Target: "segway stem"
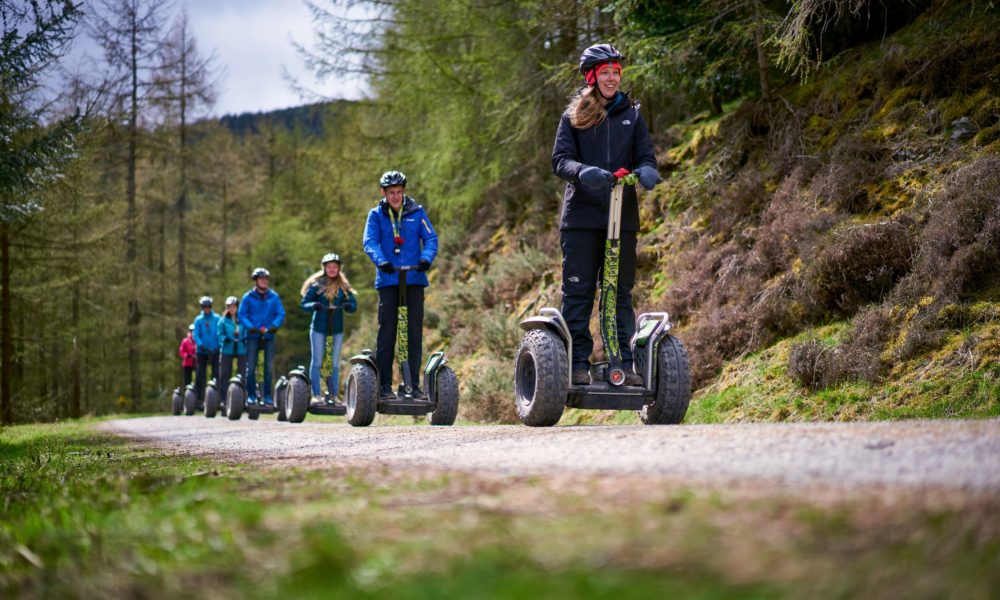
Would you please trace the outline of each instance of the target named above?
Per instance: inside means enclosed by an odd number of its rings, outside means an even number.
[[[601,333],[608,365],[607,376],[609,383],[615,386],[622,386],[625,381],[625,374],[623,369],[617,329],[617,292],[620,261],[620,234],[622,202],[624,186],[620,179],[612,189],[609,207],[608,229],[602,275],[601,296],[599,305]]]
[[[410,371],[408,352],[408,313],[406,273],[417,268],[410,266],[399,266],[397,270],[399,279],[398,283],[399,295],[397,314],[397,354],[403,381],[406,396],[412,396],[414,385],[412,375]]]

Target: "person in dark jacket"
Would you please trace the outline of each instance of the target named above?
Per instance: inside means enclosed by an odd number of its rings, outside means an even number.
[[[331,364],[332,368],[329,393],[331,401],[336,401],[339,389],[339,362],[344,333],[344,312],[354,313],[357,308],[356,293],[343,273],[341,258],[335,253],[328,253],[321,258],[322,269],[305,280],[301,289],[302,300],[300,305],[302,310],[312,313],[310,332],[311,349],[310,378],[312,389],[313,403],[319,403],[321,395],[321,369],[325,353],[326,342],[328,331],[332,338]]]
[[[572,382],[577,385],[590,383],[589,358],[594,348],[589,323],[603,262],[611,189],[616,180],[613,173],[622,167],[634,172],[645,189],[650,191],[659,180],[653,146],[638,104],[620,90],[623,56],[610,44],[599,44],[587,48],[580,58],[579,69],[588,84],[576,93],[561,118],[557,131],[552,156],[552,166],[555,174],[566,181],[560,225],[562,255],[562,313],[572,335]],[[632,305],[639,212],[635,186],[625,186],[623,192],[620,263],[617,298],[617,327],[627,385],[642,385],[642,377],[633,371],[633,358],[628,343],[634,331],[635,317]]]
[[[198,404],[200,409],[204,396],[208,367],[210,366],[213,379],[218,375],[217,371],[219,362],[220,343],[217,331],[219,318],[212,309],[213,301],[210,296],[202,296],[199,302],[203,312],[194,319],[194,339],[197,349],[196,389],[198,398]]]
[[[405,193],[406,177],[400,171],[387,171],[380,179],[382,198],[368,215],[363,240],[365,251],[377,268],[375,284],[379,297],[376,360],[380,373],[380,393],[384,398],[392,397],[392,373],[393,351],[396,341],[396,325],[398,305],[398,274],[395,269],[401,266],[415,266],[419,271],[407,273],[408,345],[410,372],[415,375],[421,372],[424,289],[429,283],[426,273],[436,256],[438,244],[437,236],[423,207]],[[425,395],[417,386],[418,381],[414,382],[416,396]]]
[[[194,325],[190,324],[188,327],[188,332],[186,336],[182,341],[179,348],[179,355],[182,359],[183,377],[185,387],[191,383],[193,374],[196,368],[197,347],[193,339]]]
[[[237,373],[245,373],[247,359],[246,342],[237,320],[238,300],[235,296],[229,296],[226,300],[226,311],[218,321],[218,335],[221,341],[220,366],[220,377],[219,381],[222,385],[222,389],[226,389],[227,382],[231,378],[233,359],[237,361]]]
[[[276,333],[283,323],[285,312],[278,294],[269,288],[269,273],[266,269],[258,267],[251,273],[255,286],[245,293],[239,305],[237,316],[238,321],[246,338],[247,352],[247,364],[244,378],[249,402],[256,402],[257,383],[255,379],[255,375],[259,352],[264,351],[264,388],[263,393],[265,405],[273,405],[271,394],[273,362],[276,342]]]

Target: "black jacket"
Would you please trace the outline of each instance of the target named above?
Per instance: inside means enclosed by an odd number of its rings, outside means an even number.
[[[569,114],[563,113],[556,135],[552,156],[553,173],[568,182],[565,189],[560,229],[606,229],[611,185],[598,192],[592,192],[580,183],[579,172],[584,166],[596,166],[613,173],[623,167],[633,171],[640,166],[656,167],[655,152],[644,120],[636,104],[620,91],[621,99],[600,125],[584,130],[575,129],[570,123]],[[639,218],[637,198],[634,186],[626,186],[624,190],[622,213],[622,231],[639,231]]]

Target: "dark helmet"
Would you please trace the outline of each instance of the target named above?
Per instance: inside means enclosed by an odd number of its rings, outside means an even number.
[[[262,267],[256,267],[253,271],[251,276],[254,281],[260,277],[270,277],[270,274],[268,270]]]
[[[338,254],[334,253],[327,253],[322,257],[321,262],[321,266],[326,266],[324,265],[331,262],[335,262],[341,265],[341,260]]]
[[[227,307],[228,306],[232,305],[236,305],[238,304],[238,300],[236,296],[230,296],[228,297],[227,297],[225,302]]]
[[[382,174],[379,181],[380,186],[384,189],[391,186],[401,185],[405,187],[406,183],[406,176],[401,172],[393,170],[394,171],[388,171]]]
[[[211,307],[213,304],[213,300],[211,297],[207,296],[202,296],[199,301],[200,305],[203,307]]]
[[[610,62],[619,62],[623,60],[623,55],[613,46],[609,44],[596,44],[585,49],[581,55],[579,61],[579,69],[580,73],[585,75],[592,68],[600,64]]]

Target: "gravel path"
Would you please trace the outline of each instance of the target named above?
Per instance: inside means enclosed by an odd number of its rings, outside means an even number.
[[[1000,493],[1000,420],[968,421],[923,421],[860,423],[703,425],[668,427],[624,426],[594,426],[535,429],[518,426],[433,427],[427,426],[353,428],[341,422],[286,424],[264,418],[258,422],[166,416],[112,421],[100,425],[105,430],[151,443],[169,451],[245,461],[271,461],[275,459],[300,459],[311,464],[350,465],[374,461],[393,465],[507,474],[579,474],[624,475],[712,482],[763,480],[784,489],[817,486],[840,488],[896,486],[915,489],[945,489],[991,495]]]

